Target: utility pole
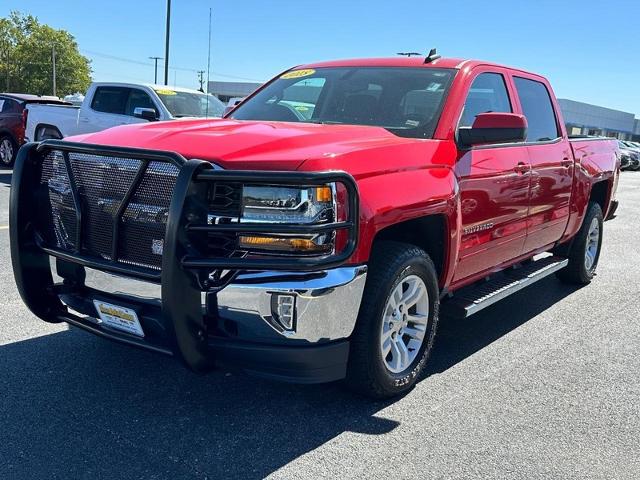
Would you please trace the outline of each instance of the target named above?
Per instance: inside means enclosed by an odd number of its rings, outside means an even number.
[[[206,92],[209,93],[210,74],[211,52],[211,37],[212,15],[212,9],[210,6],[209,13],[209,17],[208,40],[208,48],[207,71],[207,88]],[[208,102],[207,104],[207,116],[208,114]]]
[[[166,26],[165,57],[164,80],[164,84],[168,86],[169,66],[169,55],[170,33],[170,24],[171,4],[171,0],[167,0]]]
[[[9,51],[8,46],[9,45],[5,44],[5,54],[6,82],[6,91],[10,91],[10,78],[9,59]]]
[[[57,92],[56,77],[56,58],[55,45],[56,44],[52,45],[52,80],[53,92],[53,96],[56,96]]]
[[[157,68],[158,64],[158,60],[162,60],[162,57],[152,56],[147,58],[154,60],[155,64],[154,69],[154,84],[157,84],[158,82],[157,77],[158,73]]]
[[[198,73],[198,80],[200,84],[200,89],[199,89],[203,94],[204,92],[204,88],[203,88],[205,81],[204,76],[205,70],[200,70],[196,73]]]

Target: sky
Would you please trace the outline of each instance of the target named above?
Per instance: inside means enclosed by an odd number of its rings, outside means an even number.
[[[637,40],[640,23],[640,0],[525,0],[446,1],[410,0],[330,0],[312,1],[290,0],[172,0],[169,84],[198,88],[197,71],[207,69],[209,8],[213,9],[210,80],[247,81],[264,81],[292,66],[317,61],[344,58],[390,56],[402,51],[426,52],[434,46],[442,56],[488,60],[539,73],[549,78],[557,96],[613,108],[640,115],[640,58]],[[0,0],[0,16],[5,16],[12,10],[33,14],[42,22],[67,31],[76,37],[81,53],[91,59],[94,81],[154,82],[154,66],[150,56],[164,56],[166,0]],[[163,73],[162,64],[158,68],[160,81]]]

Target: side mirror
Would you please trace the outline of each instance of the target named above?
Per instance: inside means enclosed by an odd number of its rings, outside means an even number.
[[[477,115],[471,127],[460,127],[458,130],[458,143],[463,146],[469,147],[482,144],[488,144],[521,142],[526,139],[527,127],[527,121],[525,116],[520,114],[496,112],[481,113]]]
[[[158,115],[155,109],[151,108],[135,107],[134,110],[134,117],[144,119],[148,121],[158,121]]]

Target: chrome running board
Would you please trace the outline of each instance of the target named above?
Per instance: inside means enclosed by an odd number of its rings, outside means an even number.
[[[498,274],[485,282],[466,287],[454,293],[450,299],[443,301],[440,311],[445,315],[457,318],[466,318],[542,279],[565,267],[568,263],[568,259],[555,256],[547,256],[516,268],[512,268]]]

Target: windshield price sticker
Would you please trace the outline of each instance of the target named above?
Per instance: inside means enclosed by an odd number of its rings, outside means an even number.
[[[302,70],[296,70],[288,72],[280,76],[281,79],[293,79],[300,78],[312,75],[315,73],[315,69],[304,69]]]
[[[169,95],[167,96],[173,95],[177,95],[177,93],[175,91],[167,89],[157,89],[156,92],[157,94],[162,95]]]

